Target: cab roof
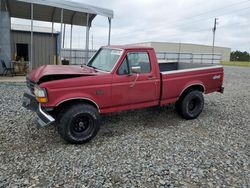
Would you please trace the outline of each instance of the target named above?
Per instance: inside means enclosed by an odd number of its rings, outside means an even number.
[[[139,50],[150,50],[154,49],[152,47],[140,46],[126,45],[111,45],[109,46],[102,46],[105,48],[113,48],[125,50],[136,50],[134,49]]]

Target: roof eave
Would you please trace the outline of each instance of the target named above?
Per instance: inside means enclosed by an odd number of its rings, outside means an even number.
[[[80,12],[85,13],[100,15],[105,17],[112,18],[114,17],[114,11],[109,9],[97,7],[91,5],[69,1],[61,0],[39,0],[18,0],[16,1],[27,3],[31,3],[35,4],[48,6],[60,8],[68,10]]]

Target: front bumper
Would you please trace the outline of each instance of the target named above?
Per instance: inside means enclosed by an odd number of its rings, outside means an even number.
[[[22,106],[29,110],[34,111],[37,113],[37,120],[39,127],[44,127],[51,124],[56,120],[44,110],[42,108],[41,104],[36,100],[34,95],[28,93],[24,93],[23,97],[23,101]]]

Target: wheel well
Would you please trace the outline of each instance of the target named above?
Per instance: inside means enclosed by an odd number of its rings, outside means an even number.
[[[55,115],[62,111],[64,109],[68,108],[73,105],[81,103],[83,104],[87,104],[91,105],[97,109],[99,112],[99,108],[98,105],[94,102],[90,100],[86,99],[70,99],[72,100],[68,100],[61,103],[53,109],[53,112]]]
[[[185,95],[191,91],[197,90],[195,91],[201,91],[203,94],[205,91],[205,89],[203,85],[197,84],[195,85],[193,85],[189,86],[183,90],[180,96],[179,95],[179,99],[180,99],[185,96]]]

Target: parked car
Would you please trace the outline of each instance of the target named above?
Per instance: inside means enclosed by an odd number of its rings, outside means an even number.
[[[122,46],[107,46],[99,49],[86,65],[78,66],[54,65],[44,65],[33,71],[27,76],[27,85],[31,93],[24,93],[23,102],[23,106],[29,109],[37,112],[39,126],[43,127],[55,123],[62,138],[71,143],[84,143],[95,137],[100,127],[100,115],[119,111],[166,105],[171,103],[175,103],[177,112],[185,119],[193,119],[198,117],[203,110],[204,102],[203,94],[215,92],[219,92],[223,93],[223,67],[218,65],[209,65],[194,63],[187,63],[163,61],[158,62],[153,48],[144,47]]]

